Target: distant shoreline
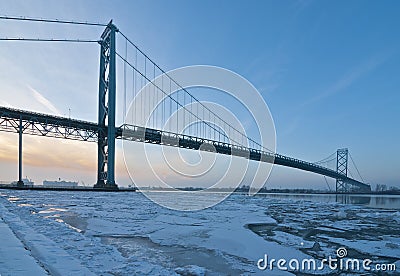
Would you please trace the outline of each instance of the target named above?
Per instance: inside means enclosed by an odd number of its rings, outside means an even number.
[[[14,185],[0,184],[0,189],[25,190],[57,191],[84,191],[107,192],[136,192],[140,191],[153,192],[167,192],[190,191],[200,191],[204,189],[190,187],[175,189],[169,189],[157,187],[154,188],[150,187],[141,188],[133,187],[120,187],[117,189],[101,188],[87,187],[83,186],[69,187],[48,187],[36,185],[32,185],[28,186],[20,187]],[[336,195],[400,195],[400,190],[390,191],[383,191],[361,192],[336,193],[335,191],[326,191],[306,189],[262,189],[257,193],[260,194],[321,194],[325,195],[329,194]],[[207,189],[207,192],[214,193],[212,192],[221,193],[230,193],[233,191],[230,189]],[[232,192],[240,194],[246,193],[250,190],[246,189],[239,188]]]
[[[103,188],[98,188],[81,186],[69,187],[53,187],[34,185],[26,186],[22,187],[14,186],[15,185],[0,184],[0,189],[22,190],[30,190],[51,191],[84,191],[105,192],[136,192],[138,188],[132,187],[134,188],[122,187],[117,189]]]

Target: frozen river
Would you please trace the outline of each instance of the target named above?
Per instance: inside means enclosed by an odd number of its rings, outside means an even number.
[[[344,275],[373,274],[377,264],[395,264],[397,268],[393,275],[400,272],[400,197],[393,196],[340,198],[324,195],[259,195],[252,197],[236,193],[214,207],[194,212],[173,211],[157,205],[139,193],[67,192],[2,190],[0,198],[0,215],[37,261],[51,274],[137,275],[238,275],[257,274],[261,275],[300,274],[298,270],[290,272],[275,267],[272,271],[258,269],[257,264],[261,258],[289,259],[313,259],[319,261],[329,256],[336,257],[338,247],[346,250],[346,257],[360,260],[371,259],[370,272],[362,268],[345,272],[325,266],[320,269],[301,270],[303,274]],[[175,197],[174,193],[157,193],[161,197]]]

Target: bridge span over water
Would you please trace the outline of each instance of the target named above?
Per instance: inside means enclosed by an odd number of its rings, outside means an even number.
[[[2,17],[1,19],[36,21],[48,23],[92,25],[105,27],[99,40],[88,40],[32,39],[28,38],[12,39],[5,38],[0,40],[47,42],[99,43],[100,47],[100,64],[98,98],[98,122],[91,122],[15,109],[0,106],[0,131],[15,132],[19,134],[19,185],[23,186],[22,175],[22,140],[23,134],[35,135],[84,141],[97,143],[98,147],[97,159],[98,163],[97,182],[93,188],[110,189],[118,189],[115,180],[115,139],[121,139],[144,143],[148,143],[185,148],[191,150],[199,150],[212,151],[216,154],[222,154],[240,157],[259,162],[265,162],[315,173],[336,179],[336,191],[341,193],[355,190],[363,192],[372,190],[369,185],[348,176],[348,149],[339,149],[336,154],[336,170],[321,165],[321,163],[313,163],[272,152],[250,138],[222,119],[215,111],[210,109],[180,85],[155,63],[110,21],[108,24],[95,24],[84,22],[61,21],[27,18],[10,18]],[[149,93],[147,97],[155,97],[154,93],[165,95],[165,101],[162,105],[162,112],[153,120],[153,124],[123,124],[116,127],[116,61],[118,57],[124,65],[124,82],[126,82],[126,67],[132,71],[132,89],[139,88],[149,85],[153,86],[153,94]],[[182,108],[186,113],[184,117],[195,117],[197,121],[197,127],[203,132],[180,133],[171,129],[165,130],[159,127],[158,121],[177,111]],[[209,122],[222,121],[228,129],[240,136],[244,143],[232,143],[227,135]],[[123,39],[126,46],[124,53],[116,49],[116,37],[117,33]],[[128,61],[127,48],[128,44],[133,49],[134,57],[132,61]],[[154,82],[155,77],[163,75],[163,82],[169,89]],[[181,94],[172,95],[171,90],[172,85],[176,87]],[[195,112],[187,107],[195,103],[199,106]],[[124,98],[123,114],[126,114],[126,88]],[[205,112],[209,118],[204,117]]]
[[[344,182],[357,188],[361,191],[370,191],[370,186],[352,178],[348,177],[344,174],[326,167],[313,163],[275,153],[275,154],[268,152],[250,148],[198,137],[181,134],[173,133],[155,129],[129,125],[124,124],[119,127],[116,127],[115,138],[129,140],[139,142],[148,143],[185,148],[195,150],[207,150],[222,154],[235,156],[245,158],[256,161],[272,163],[279,165],[298,169],[315,173],[336,179]],[[15,132],[19,133],[20,140],[19,149],[19,155],[22,155],[22,135],[25,134],[92,142],[98,143],[99,136],[103,136],[109,131],[107,126],[101,126],[97,123],[73,119],[51,115],[3,107],[0,107],[0,131]],[[339,149],[337,158],[340,159],[341,152]],[[22,172],[22,163],[20,163],[20,172]],[[210,147],[201,145],[210,145]]]

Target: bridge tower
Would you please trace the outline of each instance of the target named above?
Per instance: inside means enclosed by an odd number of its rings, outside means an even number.
[[[337,162],[336,167],[337,173],[341,174],[346,177],[347,177],[348,169],[348,151],[347,147],[342,149],[338,149],[337,152]],[[345,193],[349,191],[349,185],[342,179],[336,179],[336,192],[339,193]]]
[[[100,46],[100,73],[99,77],[98,122],[100,127],[98,141],[98,168],[97,183],[93,186],[96,188],[101,188],[116,189],[118,188],[115,182],[115,142],[116,130],[115,126],[116,108],[116,39],[115,35],[118,30],[111,20],[104,31],[99,42]]]

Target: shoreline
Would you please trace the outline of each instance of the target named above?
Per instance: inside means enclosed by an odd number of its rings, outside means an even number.
[[[161,189],[157,188],[153,189],[142,189],[135,187],[118,187],[117,189],[111,188],[98,188],[81,186],[73,187],[46,187],[37,185],[20,187],[11,185],[4,184],[0,184],[0,189],[21,190],[29,190],[52,191],[83,191],[106,192],[139,192],[143,191],[148,192],[190,192],[201,191],[204,193],[224,193],[243,194],[247,194],[248,191],[241,190],[237,190],[233,192],[227,190],[219,189],[210,189],[206,191],[205,190],[188,188],[180,189]],[[376,195],[400,195],[400,191],[367,192],[359,192],[337,193],[333,191],[303,190],[288,190],[266,190],[258,192],[257,195],[270,194],[284,194],[307,195],[365,195],[369,196]]]

